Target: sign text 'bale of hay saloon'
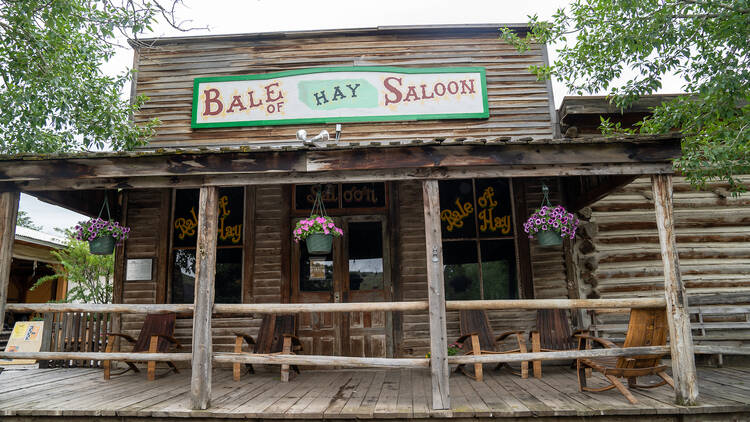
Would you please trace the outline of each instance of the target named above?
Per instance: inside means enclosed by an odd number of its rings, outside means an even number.
[[[442,68],[335,67],[309,69],[254,75],[196,78],[194,82],[192,128],[213,127],[274,125],[310,123],[365,122],[411,120],[485,118],[489,116],[485,71],[478,67]]]

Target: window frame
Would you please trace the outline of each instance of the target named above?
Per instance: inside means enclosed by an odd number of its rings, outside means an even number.
[[[512,240],[514,245],[515,283],[515,298],[502,299],[506,300],[522,299],[524,289],[522,285],[524,278],[520,275],[521,267],[520,262],[518,234],[516,223],[516,216],[517,212],[515,200],[514,184],[514,179],[498,177],[499,178],[479,178],[455,179],[455,181],[466,180],[470,180],[472,187],[472,200],[474,224],[474,237],[446,238],[442,236],[442,219],[441,222],[441,243],[450,242],[470,241],[475,243],[477,258],[476,262],[479,279],[479,288],[480,296],[477,300],[484,300],[484,279],[482,261],[482,254],[481,245],[483,241],[508,240]],[[508,187],[508,193],[510,201],[512,234],[508,235],[480,237],[479,220],[477,206],[477,192],[476,183],[477,179],[494,180],[503,180],[507,181]]]

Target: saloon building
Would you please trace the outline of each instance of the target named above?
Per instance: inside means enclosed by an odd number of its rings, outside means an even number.
[[[0,203],[9,233],[19,191],[94,216],[106,196],[120,222],[131,228],[130,238],[116,249],[115,303],[98,308],[46,306],[47,312],[111,312],[114,330],[138,336],[146,313],[177,312],[175,336],[185,347],[172,357],[181,367],[191,366],[182,397],[161,413],[134,405],[132,417],[191,415],[190,409],[206,409],[208,417],[226,417],[210,413],[218,391],[238,387],[216,373],[231,362],[297,364],[325,369],[303,384],[324,397],[334,368],[381,367],[372,377],[391,398],[395,406],[366,408],[359,417],[398,417],[432,416],[531,416],[545,409],[492,408],[490,397],[502,397],[502,383],[475,386],[449,370],[445,347],[461,335],[459,309],[483,309],[494,332],[534,329],[539,308],[570,309],[572,326],[586,326],[591,308],[666,307],[671,335],[670,346],[675,389],[660,400],[670,416],[693,411],[672,402],[695,404],[698,391],[685,289],[680,277],[672,219],[672,160],[680,155],[680,134],[648,137],[561,136],[550,83],[537,80],[526,68],[548,63],[546,46],[535,45],[523,54],[497,38],[499,25],[460,25],[145,39],[135,45],[132,95],[149,97],[134,119],[139,124],[157,118],[160,123],[148,144],[136,151],[4,157],[0,161]],[[576,213],[640,177],[649,183],[662,260],[658,294],[597,299],[585,295],[576,239],[566,238],[560,245],[542,247],[522,230],[525,220],[542,204],[545,190],[550,201]],[[264,316],[270,313],[296,315],[296,333],[303,349],[294,357],[234,355],[237,331],[257,336]],[[312,256],[291,235],[297,221],[310,215],[317,195],[343,232],[327,256]],[[244,417],[283,417],[320,417],[320,410],[305,412],[306,406],[265,409],[274,404],[238,394],[237,401],[264,409],[244,412]],[[585,406],[565,395],[558,404],[543,404],[549,415],[603,414],[596,395],[586,396]],[[627,405],[608,404],[613,416],[627,414]],[[507,378],[508,389],[523,389],[524,380]],[[6,310],[41,309],[38,305],[8,305]],[[357,393],[344,382],[345,403]],[[736,403],[723,411],[743,411],[747,403]],[[286,393],[270,381],[268,386],[284,400]],[[542,402],[550,385],[535,388]],[[657,413],[653,397],[643,412]],[[402,394],[414,405],[403,411]],[[350,418],[342,404],[336,415]],[[0,249],[0,259],[8,260],[7,249]],[[9,416],[21,416],[11,405]],[[123,341],[119,352],[131,350]]]

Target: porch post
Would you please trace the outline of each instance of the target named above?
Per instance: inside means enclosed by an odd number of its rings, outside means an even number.
[[[12,251],[15,235],[15,230],[20,192],[2,192],[0,195],[0,330],[4,324],[5,310],[8,292],[11,265],[12,261]]]
[[[211,321],[214,298],[214,288],[218,219],[218,189],[214,187],[201,187],[199,201],[197,242],[196,253],[194,303],[195,307],[193,321],[191,392],[191,403],[193,409],[207,409],[210,404],[212,373],[212,344]]]
[[[440,213],[439,189],[437,180],[426,180],[422,182],[423,192],[425,227],[428,288],[430,332],[430,343],[433,409],[450,409],[449,386],[449,374],[447,358],[447,337],[442,247]]]
[[[690,322],[687,310],[687,297],[684,285],[681,279],[674,228],[672,194],[673,194],[672,175],[652,175],[652,183],[657,225],[664,268],[665,288],[667,317],[670,334],[670,344],[673,374],[675,385],[675,399],[677,404],[684,405],[695,405],[698,397],[697,379]]]

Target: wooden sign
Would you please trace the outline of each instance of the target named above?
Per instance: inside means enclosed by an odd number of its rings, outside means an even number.
[[[5,352],[39,352],[41,347],[44,321],[24,321],[22,322],[16,322],[5,349]],[[35,359],[0,359],[0,366],[15,365],[28,365],[37,363]]]
[[[307,69],[255,75],[198,78],[194,79],[192,128],[241,126],[279,125],[311,123],[360,122],[441,119],[489,118],[485,70],[478,67],[440,68],[346,67]]]

